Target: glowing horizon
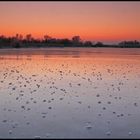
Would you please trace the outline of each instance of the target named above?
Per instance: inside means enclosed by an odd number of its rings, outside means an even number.
[[[42,38],[46,34],[53,37],[58,38],[70,38],[75,35],[79,35],[83,40],[97,41],[108,42],[116,42],[124,40],[140,40],[140,27],[139,29],[140,21],[140,2],[0,2],[0,17],[1,21],[0,26],[0,35],[10,36],[14,36],[16,33],[24,35],[31,33],[33,37],[38,38]]]

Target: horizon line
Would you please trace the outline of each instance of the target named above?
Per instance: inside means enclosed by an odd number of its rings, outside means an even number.
[[[79,36],[81,41],[83,42],[90,41],[93,43],[98,42],[100,42],[110,44],[115,44],[125,41],[136,41],[140,42],[140,39],[121,39],[117,40],[119,39],[115,40],[116,39],[112,40],[106,40],[102,39],[104,40],[100,39],[96,40],[98,39],[93,40],[95,39],[84,39],[80,37],[82,36],[78,35],[74,35],[70,37],[56,37],[50,36],[46,34],[42,35],[42,37],[38,37],[34,35],[31,33],[24,34],[24,35],[20,33],[16,33],[15,35],[10,35],[0,34],[0,37],[2,37],[2,36],[6,38],[8,38],[12,37],[10,38],[18,36],[22,36],[23,39],[25,39],[27,35],[31,35],[32,38],[36,40],[43,40],[46,35],[51,38],[54,39],[67,39],[71,40],[74,36]]]

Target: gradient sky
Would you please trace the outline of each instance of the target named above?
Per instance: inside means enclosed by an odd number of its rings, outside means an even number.
[[[79,35],[83,40],[100,41],[112,43],[124,40],[135,40],[133,39],[140,40],[140,2],[77,2],[47,2],[37,2],[0,2],[0,34],[3,34],[7,36],[11,36],[19,33],[24,35],[30,33],[35,37],[40,38],[47,34],[53,37],[60,38],[70,38],[75,35]]]

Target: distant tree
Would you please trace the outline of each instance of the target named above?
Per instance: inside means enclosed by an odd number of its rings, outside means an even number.
[[[3,35],[1,35],[0,38],[0,42],[3,42],[4,41],[6,37]]]
[[[72,41],[76,43],[79,43],[81,41],[80,36],[74,36],[73,38],[72,36]]]
[[[32,39],[32,35],[31,34],[27,34],[26,37],[27,42],[30,42]]]
[[[15,37],[14,37],[11,42],[11,46],[14,48],[20,48],[21,46],[20,41]]]
[[[84,46],[88,47],[92,47],[93,45],[91,41],[85,41],[84,44]]]
[[[16,48],[21,48],[21,46],[19,42],[16,42],[13,47]]]
[[[22,41],[23,39],[23,35],[19,34],[19,40]]]
[[[19,34],[16,34],[15,39],[18,40],[19,38]]]
[[[44,35],[44,41],[47,42],[53,38],[47,35]]]
[[[75,46],[83,46],[80,36],[76,36],[72,37],[72,44]]]
[[[2,47],[6,45],[7,44],[7,40],[5,36],[3,35],[1,35],[0,38],[0,46]]]
[[[48,43],[53,43],[53,44],[57,43],[57,39],[56,38],[52,38],[48,40],[50,42]]]
[[[20,34],[16,34],[16,35],[13,39],[19,42],[21,42],[23,38],[24,37]]]
[[[67,39],[62,39],[58,41],[61,42],[59,43],[65,46],[71,46],[72,44],[71,40]]]
[[[123,41],[119,43],[119,46],[123,48],[127,48],[125,47],[130,48],[134,48],[132,47],[136,48],[134,47],[140,47],[140,43],[138,41],[134,40],[135,41]]]
[[[98,42],[93,46],[98,47],[103,47],[105,45],[101,42]]]

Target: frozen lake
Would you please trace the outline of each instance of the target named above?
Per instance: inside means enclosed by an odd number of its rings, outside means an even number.
[[[140,49],[108,48],[53,48],[41,49],[0,49],[0,138],[140,138]]]

